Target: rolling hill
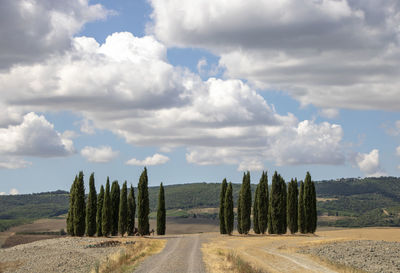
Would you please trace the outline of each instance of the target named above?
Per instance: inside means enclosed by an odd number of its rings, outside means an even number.
[[[363,226],[400,226],[400,178],[392,177],[382,177],[380,178],[346,178],[316,182],[316,187],[318,202],[319,225],[354,227]],[[68,192],[59,190],[59,191],[34,194],[7,196],[0,196],[0,231],[14,225],[40,218],[56,217],[66,213],[68,209]],[[166,205],[169,216],[190,217],[209,217],[216,218],[218,213],[214,210],[192,210],[202,208],[218,208],[219,199],[220,183],[204,183],[196,183],[165,186],[165,193]],[[149,187],[150,205],[152,211],[156,210],[158,187]],[[240,184],[233,184],[234,200],[238,199]],[[253,193],[256,185],[252,184]]]

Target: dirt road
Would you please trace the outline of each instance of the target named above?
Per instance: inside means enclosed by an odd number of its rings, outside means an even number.
[[[185,272],[192,273],[205,273],[205,268],[202,259],[201,244],[202,238],[200,234],[195,234],[191,235],[181,235],[166,237],[162,238],[168,240],[167,244],[163,250],[163,251],[146,259],[134,272],[137,273],[163,273],[167,272],[172,273],[176,272],[177,273]]]

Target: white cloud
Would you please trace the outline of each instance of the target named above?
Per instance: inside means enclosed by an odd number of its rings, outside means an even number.
[[[374,149],[369,153],[368,154],[362,153],[358,153],[355,158],[355,162],[362,172],[364,172],[366,176],[373,177],[385,176],[386,174],[380,165],[379,158],[379,151],[378,149]]]
[[[153,10],[153,23],[148,28],[148,32],[154,34],[169,46],[205,48],[220,56],[220,66],[226,69],[226,77],[249,79],[251,83],[260,88],[285,91],[305,105],[310,103],[322,108],[376,109],[389,110],[400,110],[400,68],[398,64],[400,60],[400,32],[398,27],[400,22],[400,5],[398,0],[390,0],[382,2],[371,0],[326,0],[322,1],[300,0],[275,1],[263,0],[252,0],[244,2],[240,0],[225,1],[221,0],[187,1],[183,0],[150,0]]]
[[[89,162],[102,163],[110,162],[112,160],[116,157],[118,156],[119,152],[117,151],[113,151],[111,147],[109,146],[105,146],[97,147],[99,148],[89,146],[85,146],[81,151],[81,155],[86,158]]]
[[[400,155],[400,147],[399,145],[396,149],[396,153],[399,157]]]
[[[18,195],[19,193],[19,192],[16,188],[12,188],[9,193],[11,195]]]
[[[32,112],[25,115],[21,124],[14,126],[8,126],[8,128],[0,128],[0,143],[3,143],[0,147],[0,155],[27,156],[48,157],[67,156],[74,153],[74,148],[73,143],[70,139],[64,138],[61,134],[54,130],[54,126],[46,120],[44,116],[39,116]]]
[[[31,165],[31,163],[24,160],[19,157],[11,156],[0,156],[0,169],[16,169],[25,168]]]
[[[128,165],[145,166],[149,166],[160,165],[164,164],[169,161],[169,158],[168,157],[157,153],[152,156],[147,157],[143,160],[139,160],[135,158],[133,158],[127,161],[126,164]]]
[[[326,109],[322,109],[319,111],[319,115],[326,118],[330,119],[334,119],[338,117],[339,115],[339,110],[334,108],[324,108]]]
[[[248,168],[260,168],[261,161],[270,160],[280,165],[287,164],[341,164],[345,161],[341,151],[342,131],[341,126],[327,123],[316,124],[310,121],[299,121],[293,114],[279,115],[272,106],[249,85],[240,80],[208,78],[205,82],[197,75],[185,69],[173,66],[167,62],[166,47],[151,36],[135,37],[130,33],[113,33],[102,46],[93,39],[85,37],[78,37],[73,39],[73,49],[62,55],[55,56],[40,64],[14,67],[8,72],[0,73],[0,88],[3,92],[0,102],[22,113],[27,109],[40,112],[65,110],[80,113],[83,117],[83,124],[87,121],[97,129],[110,130],[117,135],[122,137],[130,144],[144,146],[157,146],[163,148],[187,147],[187,161],[197,164],[233,164]],[[280,147],[283,152],[279,153],[275,147]],[[250,162],[254,167],[248,167]]]
[[[4,192],[0,192],[0,196],[6,195],[6,193]]]
[[[95,128],[92,122],[87,119],[85,119],[80,122],[80,130],[81,132],[86,134],[91,135],[95,134]]]
[[[55,1],[51,0],[14,0],[10,1],[0,1],[0,35],[3,39],[0,43],[0,68],[7,68],[14,64],[34,62],[39,61],[46,57],[56,53],[60,53],[70,48],[73,35],[79,32],[84,24],[91,21],[99,19],[104,19],[110,12],[100,5],[89,5],[88,0]]]

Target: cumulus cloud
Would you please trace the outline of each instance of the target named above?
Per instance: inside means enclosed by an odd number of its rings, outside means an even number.
[[[366,176],[372,177],[376,177],[385,176],[386,174],[380,165],[379,158],[379,151],[378,149],[374,149],[369,153],[358,153],[355,158],[355,162],[362,172],[364,172]]]
[[[372,0],[327,0],[323,1],[299,0],[280,1],[252,0],[244,2],[240,0],[227,1],[221,0],[189,1],[179,0],[150,0],[153,10],[153,21],[148,30],[169,46],[205,48],[220,56],[220,66],[225,68],[226,77],[245,78],[259,88],[285,91],[305,105],[312,104],[322,108],[336,108],[400,110],[400,68],[398,64],[400,60],[400,32],[398,26],[400,22],[400,3],[396,0],[380,2]]]
[[[54,125],[47,121],[44,116],[39,116],[32,112],[25,115],[21,124],[14,126],[10,126],[7,128],[0,128],[0,143],[3,143],[0,147],[0,155],[27,156],[48,157],[67,156],[74,153],[74,149],[73,142],[54,130]]]
[[[0,156],[0,169],[18,169],[25,168],[31,165],[31,163],[24,160],[18,157],[2,156]]]
[[[334,108],[324,108],[326,109],[322,109],[319,111],[319,115],[326,118],[330,119],[334,119],[338,117],[339,115],[339,110]]]
[[[97,147],[99,148],[89,146],[85,146],[81,151],[81,155],[86,158],[89,162],[101,163],[105,163],[109,162],[118,156],[119,152],[117,151],[113,151],[111,147],[109,146],[103,146]]]
[[[147,157],[143,160],[139,160],[135,158],[133,158],[127,161],[126,164],[128,165],[145,166],[149,166],[160,165],[164,164],[169,161],[169,158],[167,156],[160,154],[157,153],[152,156]]]
[[[342,131],[341,126],[327,123],[318,124],[311,121],[299,121],[293,114],[279,115],[272,106],[249,85],[240,80],[210,78],[204,81],[197,75],[186,69],[172,66],[167,60],[166,47],[152,36],[136,37],[129,32],[111,34],[101,46],[93,38],[79,37],[73,39],[73,49],[62,55],[55,56],[40,64],[14,67],[9,71],[0,74],[1,103],[21,112],[28,109],[41,112],[67,110],[79,113],[83,116],[83,124],[90,120],[91,127],[108,130],[123,138],[130,144],[144,146],[157,146],[163,149],[178,147],[187,147],[187,161],[197,164],[238,164],[239,168],[260,169],[266,159],[281,165],[288,164],[340,164],[345,161],[341,151]]]
[[[34,62],[39,61],[52,54],[60,53],[70,48],[73,35],[80,31],[83,25],[88,22],[99,19],[104,19],[110,12],[99,4],[94,5],[90,5],[88,0],[57,1],[49,0],[15,0],[11,1],[0,1],[0,35],[2,38],[0,42],[0,68],[8,68],[14,64]]]

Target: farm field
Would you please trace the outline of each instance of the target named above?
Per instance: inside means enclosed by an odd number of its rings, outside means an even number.
[[[58,232],[62,229],[66,230],[66,222],[64,217],[59,219],[39,219],[30,224],[13,227],[6,231],[0,233],[0,247],[4,248],[45,239],[56,238],[61,237],[57,235],[44,235],[39,233],[48,232]],[[178,234],[188,234],[208,232],[219,232],[218,220],[202,218],[178,218],[168,217],[166,227],[167,225],[166,233],[167,235]],[[150,229],[156,229],[156,219],[150,219]],[[26,234],[28,233],[37,233],[35,234]],[[136,223],[137,225],[137,218]]]
[[[397,261],[400,257],[400,228],[363,228],[361,229],[322,229],[317,231],[316,235],[269,235],[265,236],[252,234],[248,236],[242,236],[236,233],[232,236],[216,235],[203,244],[202,250],[205,263],[210,272],[231,272],[235,270],[235,266],[228,256],[239,258],[262,272],[400,272],[400,265]],[[388,261],[384,260],[388,253],[388,244],[390,244],[390,251],[392,255]],[[353,243],[361,246],[357,248],[350,247]],[[346,256],[352,257],[350,262],[346,260]],[[374,252],[370,256],[371,248]],[[332,255],[335,251],[338,255]]]

